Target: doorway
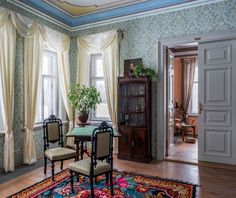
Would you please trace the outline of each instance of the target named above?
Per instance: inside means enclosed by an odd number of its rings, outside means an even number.
[[[167,97],[166,108],[168,112],[166,122],[167,120],[166,149],[166,159],[171,160],[185,162],[198,163],[198,43],[188,43],[179,45],[166,48],[167,71],[166,72],[167,76],[166,80],[167,88]]]
[[[236,103],[231,101],[236,101],[236,90],[232,88],[236,85],[236,35],[235,31],[225,31],[213,33],[194,35],[170,39],[163,39],[158,42],[158,70],[159,74],[158,83],[158,93],[161,97],[157,101],[158,106],[157,111],[158,118],[157,121],[157,135],[156,160],[164,160],[166,157],[166,147],[168,139],[167,137],[168,126],[167,95],[168,89],[167,82],[166,55],[168,48],[186,43],[194,42],[198,42],[199,79],[199,108],[198,141],[198,160],[200,161],[221,163],[228,164],[236,164],[236,120]]]

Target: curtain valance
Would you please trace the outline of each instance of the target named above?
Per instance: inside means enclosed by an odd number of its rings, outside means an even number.
[[[10,20],[16,29],[19,34],[24,37],[29,37],[33,35],[37,32],[39,31],[43,38],[46,40],[46,37],[45,30],[44,26],[28,18],[14,12],[2,7],[0,7],[0,27],[6,23]]]

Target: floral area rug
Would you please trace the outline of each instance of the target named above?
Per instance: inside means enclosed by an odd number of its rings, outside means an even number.
[[[180,181],[173,180],[147,176],[143,175],[139,175],[134,173],[115,171],[113,173],[113,182],[114,194],[113,198],[191,198],[195,197],[196,185]],[[71,193],[70,176],[69,170],[67,169],[55,175],[55,181],[52,181],[51,177],[37,183],[32,186],[25,189],[9,197],[16,198],[48,198],[52,197],[57,198],[67,197],[78,198],[87,198],[91,197],[90,185],[89,178],[84,176],[80,176],[77,182],[75,177],[74,188],[75,193]],[[105,176],[97,176],[97,182],[94,186],[95,197],[100,198],[110,198],[110,186],[106,184],[106,180]]]

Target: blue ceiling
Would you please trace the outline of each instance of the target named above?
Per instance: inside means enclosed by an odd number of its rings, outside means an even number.
[[[67,14],[61,10],[54,6],[48,3],[43,0],[15,0],[14,2],[17,4],[25,4],[55,19],[72,28],[77,27],[82,25],[86,25],[92,23],[125,16],[134,14],[147,11],[168,7],[189,2],[195,1],[197,0],[150,0],[131,4],[112,9],[110,9],[98,12],[91,13],[84,15],[73,17]]]

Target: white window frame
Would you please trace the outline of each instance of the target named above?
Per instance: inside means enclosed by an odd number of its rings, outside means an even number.
[[[100,77],[95,76],[95,60],[98,59],[102,58],[102,54],[91,54],[90,69],[90,84],[91,86],[95,86],[95,83],[93,83],[97,80],[103,80],[104,82],[104,76]],[[93,121],[109,121],[107,122],[111,121],[110,115],[109,118],[105,117],[96,117],[96,111],[92,110],[90,114],[90,120]]]
[[[56,83],[51,84],[51,86],[55,85],[55,90],[53,91],[56,91],[55,97],[55,101],[52,103],[55,103],[55,110],[52,106],[52,112],[49,114],[53,114],[63,120],[66,120],[66,114],[64,106],[60,92],[59,87],[58,64],[57,57],[57,53],[46,49],[44,49],[43,52],[43,56],[46,55],[51,56],[53,57],[52,61],[53,63],[53,67],[50,68],[51,70],[50,74],[44,74],[42,73],[40,77],[41,77],[41,83],[39,95],[38,97],[41,97],[41,104],[40,103],[41,111],[40,120],[36,118],[35,124],[37,125],[43,123],[43,122],[46,117],[44,118],[44,89],[44,79],[48,78],[56,81],[54,82]],[[52,70],[55,69],[57,69],[56,70],[55,74]],[[39,107],[39,103],[40,101],[38,101],[38,105]],[[38,113],[38,111],[36,115],[37,117]],[[52,93],[51,93],[52,95],[54,94]]]

